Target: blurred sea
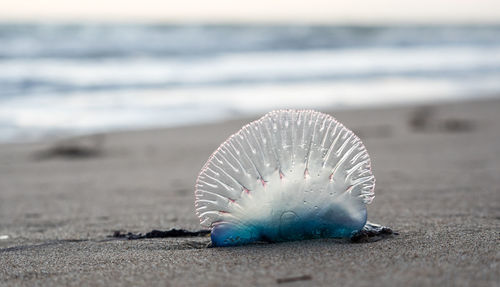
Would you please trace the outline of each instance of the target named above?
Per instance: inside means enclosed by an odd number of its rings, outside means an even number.
[[[344,108],[374,105],[386,105],[500,96],[500,26],[392,26],[370,27],[342,26],[191,25],[101,24],[0,24],[0,141],[28,141],[50,136],[63,136],[102,131],[195,124],[261,113],[277,108]]]

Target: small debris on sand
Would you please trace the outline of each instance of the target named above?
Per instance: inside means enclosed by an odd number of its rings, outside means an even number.
[[[279,284],[294,282],[299,281],[303,281],[312,280],[312,276],[308,275],[303,275],[301,276],[295,277],[279,278],[275,281]]]
[[[182,229],[171,229],[166,231],[154,230],[145,234],[128,232],[129,233],[123,233],[120,231],[115,231],[112,235],[107,237],[120,238],[125,238],[129,240],[133,240],[151,238],[161,238],[184,237],[201,237],[210,234],[210,230],[189,231]]]
[[[41,160],[46,159],[58,158],[75,159],[83,159],[97,157],[102,155],[103,151],[102,147],[104,143],[104,135],[93,135],[93,136],[74,138],[64,140],[56,143],[52,146],[45,150],[41,151],[36,154],[36,158]]]
[[[472,131],[475,127],[473,122],[469,120],[464,119],[452,118],[438,118],[438,116],[435,108],[428,106],[421,106],[423,107],[416,108],[413,113],[409,118],[408,124],[414,131],[423,132],[463,132]]]

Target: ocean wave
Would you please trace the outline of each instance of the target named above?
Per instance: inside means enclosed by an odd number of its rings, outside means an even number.
[[[191,25],[183,26],[161,25],[78,25],[0,24],[0,134],[0,141],[29,140],[38,138],[135,128],[174,126],[207,122],[261,113],[277,108],[332,108],[395,104],[500,95],[500,26],[406,26],[374,27],[285,25],[279,26],[253,25]]]
[[[135,58],[123,60],[91,61],[66,61],[44,59],[34,60],[8,60],[0,61],[0,97],[23,95],[42,92],[64,93],[81,91],[96,92],[105,90],[167,88],[199,86],[239,85],[246,84],[301,82],[321,81],[361,80],[399,76],[422,78],[452,78],[459,79],[500,72],[500,45],[489,47],[440,47],[403,49],[385,48],[329,50],[270,52],[227,54],[207,59],[198,59],[186,61],[149,58]]]

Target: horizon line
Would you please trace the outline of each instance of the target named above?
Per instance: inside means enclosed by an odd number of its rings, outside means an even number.
[[[500,19],[482,20],[448,20],[444,21],[416,20],[392,20],[388,19],[382,20],[358,20],[350,19],[326,21],[327,20],[259,20],[237,19],[221,19],[217,20],[213,19],[183,19],[164,19],[114,18],[110,19],[94,18],[83,18],[77,19],[73,18],[24,18],[0,19],[0,24],[60,24],[64,25],[79,24],[142,24],[146,25],[149,24],[153,25],[157,24],[172,25],[191,25],[195,26],[200,25],[246,25],[265,26],[276,25],[319,26],[414,26],[489,26],[500,25]]]

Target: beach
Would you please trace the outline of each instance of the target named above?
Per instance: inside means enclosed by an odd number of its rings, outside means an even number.
[[[361,137],[370,154],[376,182],[374,202],[368,206],[368,220],[390,227],[399,234],[374,242],[362,243],[326,239],[224,248],[207,248],[210,237],[193,237],[129,240],[112,236],[116,231],[140,233],[177,228],[195,231],[201,228],[194,210],[194,184],[198,173],[212,152],[230,135],[256,117],[192,126],[120,132],[79,137],[66,140],[0,145],[0,285],[7,286],[157,285],[172,286],[303,286],[497,286],[500,278],[500,99],[496,98],[472,101],[459,101],[420,106],[379,107],[323,111],[332,115]]]

